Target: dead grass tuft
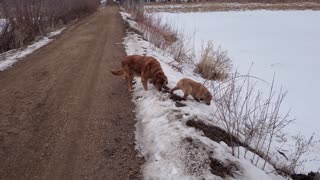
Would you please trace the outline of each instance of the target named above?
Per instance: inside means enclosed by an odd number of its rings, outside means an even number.
[[[173,56],[175,61],[179,63],[179,64],[187,62],[191,62],[190,50],[183,38],[175,28],[169,24],[164,22],[161,17],[156,17],[152,15],[145,15],[137,21],[139,30],[140,30],[143,37],[145,39],[152,43],[156,47],[161,49],[165,52]],[[175,69],[181,70],[179,66],[173,65]]]
[[[206,46],[202,51],[202,53],[200,57],[200,61],[197,65],[195,71],[200,74],[203,78],[210,80],[215,80],[222,81],[228,78],[228,75],[231,70],[232,64],[231,66],[231,61],[227,54],[227,52],[222,50],[221,49],[220,47],[215,49],[213,44],[212,42],[208,42]]]
[[[160,17],[155,17],[151,15],[144,15],[138,22],[139,28],[143,31],[145,38],[155,45],[157,47],[162,49],[166,49],[167,47],[171,45],[178,40],[178,35],[177,31],[172,28],[169,24],[164,23]]]

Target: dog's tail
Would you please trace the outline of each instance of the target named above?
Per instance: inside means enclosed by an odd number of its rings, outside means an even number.
[[[120,76],[124,74],[124,71],[121,69],[117,69],[119,70],[110,70],[113,75]]]

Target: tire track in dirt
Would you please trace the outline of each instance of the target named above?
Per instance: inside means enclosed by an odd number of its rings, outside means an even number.
[[[111,5],[77,22],[65,31],[62,36],[49,45],[37,51],[6,71],[0,72],[0,179],[136,179],[140,178],[139,171],[143,160],[137,157],[137,153],[134,149],[134,108],[130,95],[126,90],[125,82],[110,75],[109,69],[118,66],[125,53],[122,47],[116,44],[120,44],[125,34],[124,25],[119,14],[119,7]]]

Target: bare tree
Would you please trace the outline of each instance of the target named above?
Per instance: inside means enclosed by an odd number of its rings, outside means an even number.
[[[143,18],[144,10],[144,0],[125,0],[121,1],[121,4],[130,12],[131,12],[136,19],[141,19]]]
[[[35,39],[38,35],[44,35],[53,28],[60,22],[67,23],[67,22],[80,16],[94,11],[100,3],[99,0],[60,0],[58,4],[56,0],[0,0],[0,10],[5,21],[5,22],[0,33],[0,53],[11,49],[18,48],[24,46]]]

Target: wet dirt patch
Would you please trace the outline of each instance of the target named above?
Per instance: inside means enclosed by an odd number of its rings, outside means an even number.
[[[202,143],[202,142],[196,139],[192,139],[191,137],[186,137],[182,142],[182,149],[185,150],[181,153],[185,155],[185,157],[183,160],[183,162],[186,168],[186,173],[191,174],[196,176],[200,176],[206,172],[204,171],[209,171],[210,169],[210,163],[209,156],[207,150],[203,144]]]
[[[192,120],[190,120],[186,122],[186,125],[202,131],[203,132],[205,136],[214,141],[219,142],[223,141],[224,142],[228,145],[231,146],[239,146],[239,145],[247,147],[243,144],[243,143],[238,140],[239,139],[227,133],[227,132],[220,128],[216,126],[208,125],[200,121]]]
[[[264,159],[266,156],[263,152],[255,150],[246,144],[242,142],[237,138],[234,136],[227,133],[227,132],[220,128],[216,126],[210,125],[208,125],[204,123],[199,120],[188,120],[186,123],[187,126],[192,127],[196,129],[201,130],[204,134],[205,136],[214,141],[218,142],[218,143],[222,141],[226,143],[227,145],[231,147],[240,146],[244,147],[250,151],[256,154],[261,158]]]
[[[184,100],[185,100],[185,99],[175,94],[171,94],[173,95],[170,95],[170,99],[174,101],[175,101],[175,106],[178,107],[182,107],[186,106],[186,104],[179,102]]]
[[[320,173],[309,172],[306,176],[306,174],[295,174],[291,175],[291,178],[294,180],[320,180]]]
[[[207,148],[200,140],[196,139],[192,139],[191,137],[188,137],[183,140],[184,148],[186,152],[185,164],[187,168],[188,173],[201,176],[206,170],[210,171],[211,173],[215,175],[223,178],[228,177],[233,177],[233,175],[236,171],[240,171],[236,164],[226,161],[228,162],[222,162],[212,157],[211,156],[215,153],[214,151]]]
[[[175,94],[171,94],[170,96],[170,100],[171,98],[172,100],[178,102],[176,101],[181,101],[185,100],[185,99]]]
[[[214,158],[210,157],[210,163],[211,173],[221,177],[224,178],[228,176],[232,176],[233,178],[233,172],[238,170],[238,169],[236,165],[231,163],[228,165],[226,165]]]

